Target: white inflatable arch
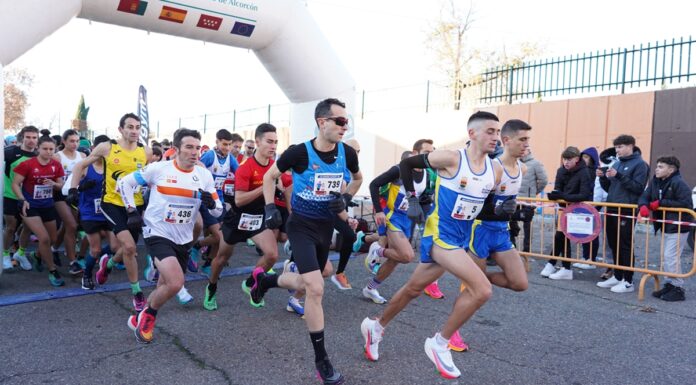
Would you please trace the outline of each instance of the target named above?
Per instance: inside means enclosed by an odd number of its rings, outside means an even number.
[[[291,143],[313,137],[315,126],[312,113],[317,102],[328,97],[336,97],[346,102],[349,113],[354,110],[355,86],[353,78],[338,58],[301,0],[23,0],[19,1],[1,0],[0,5],[0,70],[48,36],[75,17],[154,32],[253,50],[261,62],[291,102]],[[0,92],[0,121],[4,121],[4,101]],[[0,87],[4,82],[0,71]]]

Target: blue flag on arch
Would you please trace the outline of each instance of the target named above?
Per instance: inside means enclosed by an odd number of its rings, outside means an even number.
[[[254,30],[255,26],[255,25],[245,23],[241,22],[235,22],[231,31],[231,34],[242,35],[240,36],[250,37]]]

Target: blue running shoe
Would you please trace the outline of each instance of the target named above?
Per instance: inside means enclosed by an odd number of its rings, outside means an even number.
[[[156,282],[155,276],[157,273],[157,271],[153,263],[151,255],[147,255],[146,258],[146,264],[145,268],[143,272],[144,276],[144,279],[149,282]]]
[[[302,303],[296,298],[291,296],[288,301],[286,308],[287,312],[295,313],[300,316],[304,316],[304,308]]]
[[[43,263],[41,259],[36,253],[37,252],[31,252],[30,256],[31,262],[35,271],[40,272],[44,271],[43,270]]]
[[[57,270],[52,271],[54,272],[49,272],[48,277],[50,282],[52,286],[59,287],[64,285],[65,283],[61,276],[60,275]]]
[[[356,235],[356,240],[353,244],[353,246],[352,251],[355,253],[359,252],[361,247],[362,247],[363,242],[364,232],[363,231],[359,231]]]
[[[126,269],[125,265],[121,262],[117,263],[114,266],[116,270],[120,270],[121,271],[126,270]]]
[[[206,260],[204,264],[201,268],[201,271],[205,276],[210,277],[211,275],[211,262],[210,260]]]
[[[198,248],[194,247],[192,247],[189,254],[189,260],[189,264],[191,263],[190,261],[192,261],[197,265],[199,265],[201,260],[201,252]]]

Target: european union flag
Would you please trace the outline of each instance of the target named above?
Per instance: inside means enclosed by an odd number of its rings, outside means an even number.
[[[240,36],[250,37],[254,30],[255,26],[255,25],[243,23],[241,22],[235,22],[235,23],[231,31],[231,34],[242,35]]]

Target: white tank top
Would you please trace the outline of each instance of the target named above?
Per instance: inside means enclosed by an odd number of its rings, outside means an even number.
[[[67,179],[70,175],[75,165],[84,158],[80,154],[80,152],[75,152],[75,158],[73,159],[68,158],[62,150],[58,154],[60,158],[60,162],[62,165],[64,170],[65,176],[64,178]]]
[[[519,192],[521,185],[521,176],[522,164],[519,158],[517,161],[518,171],[517,175],[513,177],[509,175],[502,162],[499,158],[494,159],[500,164],[503,169],[503,172],[500,183],[495,189],[494,191],[496,202],[499,200],[505,201],[504,200],[510,197],[516,197]]]
[[[456,220],[463,221],[474,220],[481,210],[483,206],[485,199],[495,186],[495,173],[493,167],[492,161],[487,155],[484,162],[485,167],[482,173],[477,174],[472,171],[469,162],[465,149],[460,149],[460,164],[456,175],[450,178],[439,176],[439,186],[436,197],[436,205],[440,218],[448,216]]]

